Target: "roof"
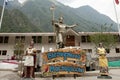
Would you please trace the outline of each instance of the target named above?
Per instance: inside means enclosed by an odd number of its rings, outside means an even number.
[[[52,36],[56,34],[52,32],[42,32],[40,33],[0,33],[0,36],[4,36],[2,35],[7,36]]]
[[[0,33],[0,36],[55,36],[55,33],[53,32],[42,32],[38,33]],[[100,32],[77,32],[71,29],[67,31],[71,31],[73,34],[79,35],[77,36],[82,35],[89,35],[98,33],[102,33]],[[109,34],[116,34],[116,35],[120,33],[117,32],[101,32],[105,34],[111,33]]]

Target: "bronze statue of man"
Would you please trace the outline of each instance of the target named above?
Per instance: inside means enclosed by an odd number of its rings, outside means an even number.
[[[55,27],[56,39],[57,48],[63,48],[64,47],[63,34],[65,34],[65,31],[66,33],[68,29],[72,28],[77,26],[77,24],[72,25],[70,26],[63,23],[63,17],[60,17],[58,21],[56,21],[52,20],[52,25]]]

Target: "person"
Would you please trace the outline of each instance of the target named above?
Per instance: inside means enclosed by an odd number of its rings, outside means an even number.
[[[40,65],[41,52],[41,50],[38,50],[36,56],[36,61],[35,70],[36,72],[40,71],[41,66]]]
[[[63,23],[63,17],[60,17],[58,21],[52,20],[52,25],[55,27],[56,39],[57,48],[63,48],[64,47],[63,38],[63,34],[70,28],[76,27],[78,25],[76,24],[70,26]]]
[[[12,57],[11,55],[11,60],[16,60],[16,56],[15,53]]]
[[[92,60],[91,54],[89,50],[87,50],[86,57],[87,61],[86,62],[86,71],[90,71],[91,60]]]
[[[105,48],[104,48],[102,43],[99,43],[99,47],[97,49],[97,53],[99,56],[98,55],[99,63],[100,74],[107,75],[108,75],[108,61],[106,57],[106,52]]]
[[[34,73],[35,62],[34,59],[35,61],[34,57],[36,54],[36,49],[34,48],[34,44],[33,39],[30,43],[30,46],[26,49],[26,53],[25,56],[26,54],[24,65],[24,75],[25,79],[27,77],[33,78],[34,76],[33,77]],[[29,73],[29,77],[28,75],[28,71],[30,71]],[[29,67],[30,70],[28,70]]]
[[[7,55],[7,59],[9,62],[9,55]]]

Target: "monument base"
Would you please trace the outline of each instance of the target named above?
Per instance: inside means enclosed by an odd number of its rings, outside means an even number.
[[[108,75],[99,75],[101,76],[97,76],[97,78],[102,79],[112,79],[112,77]]]

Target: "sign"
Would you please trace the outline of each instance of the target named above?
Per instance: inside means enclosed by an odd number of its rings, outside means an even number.
[[[70,49],[59,49],[52,51],[48,52],[44,52],[43,55],[43,63],[44,63],[42,67],[42,72],[47,76],[58,75],[63,74],[61,75],[65,74],[63,75],[68,74],[66,75],[70,74],[75,75],[73,74],[82,75],[80,74],[85,72],[85,65],[81,65],[84,64],[86,60],[86,56],[84,51],[79,49],[72,49],[68,48]]]
[[[64,71],[69,73],[70,72],[74,72],[83,73],[84,71],[84,69],[79,67],[70,66],[66,66],[62,65],[64,66],[50,66],[49,68],[50,72],[59,72]]]
[[[55,58],[62,57],[63,57],[64,60],[67,60],[67,58],[71,58],[80,59],[80,54],[74,54],[70,52],[48,52],[47,56],[48,60]]]
[[[64,60],[62,61],[67,60],[72,60],[77,61],[81,59],[83,54],[81,54],[82,51],[78,49],[63,49],[61,50],[60,48],[59,50],[48,52],[44,52],[43,54],[43,58],[45,62],[48,62],[54,60]]]
[[[53,73],[64,74],[78,74],[86,72],[85,71],[85,66],[81,66],[77,64],[68,62],[58,62],[55,64],[48,64],[44,65],[42,70],[44,70],[44,72],[48,72],[52,73],[53,71]]]

